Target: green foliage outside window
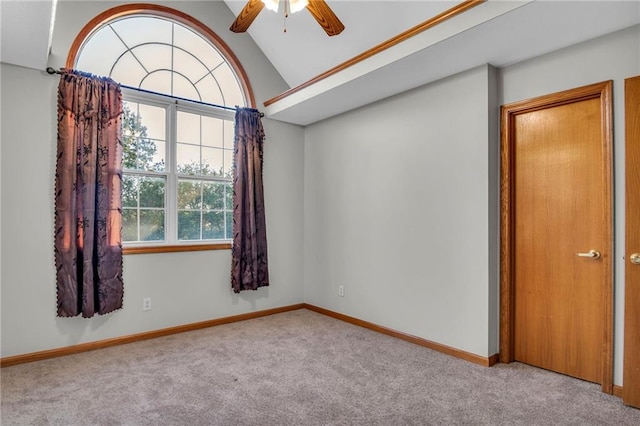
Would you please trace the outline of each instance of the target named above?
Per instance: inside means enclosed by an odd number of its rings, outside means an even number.
[[[143,118],[125,104],[123,111],[123,166],[124,170],[122,194],[123,202],[123,241],[165,241],[166,187],[166,175],[143,172],[153,172],[164,173],[166,166],[164,159],[158,159],[158,142],[148,137],[147,127],[143,123]],[[178,164],[176,172],[180,176],[177,181],[177,240],[231,239],[231,216],[232,204],[231,171],[215,170],[208,164],[199,164],[194,161],[187,164]],[[199,176],[221,178],[224,180],[201,180]]]

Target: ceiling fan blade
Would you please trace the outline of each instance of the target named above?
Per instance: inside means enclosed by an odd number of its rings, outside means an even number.
[[[316,20],[322,27],[327,34],[327,35],[332,36],[339,34],[343,31],[345,27],[324,0],[310,0],[306,7]]]
[[[231,31],[237,33],[241,33],[246,31],[264,7],[264,3],[260,0],[249,0],[236,19],[233,23],[230,28]]]

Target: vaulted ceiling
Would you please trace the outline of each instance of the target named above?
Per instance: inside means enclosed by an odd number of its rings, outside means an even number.
[[[285,20],[283,15],[264,8],[247,32],[293,90],[289,95],[269,102],[267,107],[260,106],[270,118],[305,125],[476,66],[488,63],[500,67],[530,58],[640,23],[640,1],[559,1],[537,0],[512,1],[490,0],[470,7],[474,1],[416,1],[326,0],[328,4],[346,27],[338,36],[328,37],[306,9],[292,15]],[[55,8],[53,0],[24,1],[2,0],[0,4],[2,31],[0,61],[42,70],[46,67],[50,38],[51,18]],[[223,0],[233,14],[237,16],[247,0]],[[345,66],[343,63],[371,49],[371,54]],[[414,32],[403,39],[395,37],[413,27]],[[446,19],[441,19],[447,11],[454,12]]]

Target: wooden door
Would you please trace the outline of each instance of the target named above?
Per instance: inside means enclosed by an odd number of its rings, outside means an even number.
[[[623,380],[623,403],[640,408],[640,238],[640,76],[625,80],[625,85],[626,159],[626,218],[625,279],[625,324]]]
[[[503,106],[502,177],[503,218],[502,231],[503,274],[501,286],[503,317],[501,336],[501,360],[504,349],[506,362],[518,361],[601,384],[606,392],[612,393],[612,221],[611,214],[612,192],[611,165],[611,82],[605,82],[522,102]]]

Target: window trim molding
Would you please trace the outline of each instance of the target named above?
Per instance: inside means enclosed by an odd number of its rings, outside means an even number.
[[[232,246],[231,242],[223,242],[211,244],[211,243],[206,244],[172,245],[161,245],[153,246],[149,245],[143,246],[123,246],[123,254],[126,255],[149,254],[158,253],[181,252],[203,251],[218,250],[231,250]]]
[[[256,108],[255,97],[247,75],[237,57],[222,38],[207,26],[198,20],[183,12],[166,6],[142,3],[133,3],[118,6],[108,9],[94,17],[83,27],[74,40],[69,51],[65,65],[69,69],[74,68],[78,53],[83,43],[93,32],[104,24],[115,19],[131,15],[149,15],[172,19],[191,28],[207,38],[222,54],[234,71],[245,94],[250,107]]]

